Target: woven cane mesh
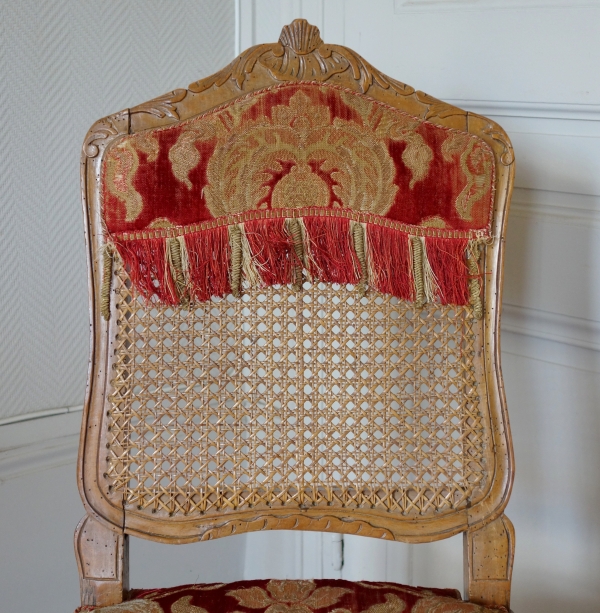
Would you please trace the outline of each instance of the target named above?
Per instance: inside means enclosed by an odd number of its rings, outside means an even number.
[[[476,335],[470,307],[433,306],[416,313],[413,306],[386,295],[370,292],[361,300],[351,286],[306,283],[302,293],[283,287],[247,291],[240,300],[229,297],[187,307],[148,306],[133,296],[126,273],[120,266],[115,275],[117,328],[108,422],[107,479],[113,492],[122,492],[126,507],[174,515],[205,514],[260,506],[373,508],[394,513],[423,514],[463,507],[484,482],[482,424],[474,362]]]

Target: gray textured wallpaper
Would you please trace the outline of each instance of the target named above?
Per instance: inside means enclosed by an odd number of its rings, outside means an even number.
[[[234,0],[21,0],[0,3],[0,294],[0,418],[53,408],[78,405],[83,402],[88,356],[87,280],[79,188],[79,160],[81,144],[88,128],[98,118],[142,102],[218,70],[234,57]]]

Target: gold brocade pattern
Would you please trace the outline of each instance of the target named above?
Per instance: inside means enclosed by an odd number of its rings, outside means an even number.
[[[367,213],[415,225],[445,229],[483,229],[487,226],[493,191],[494,158],[491,149],[480,139],[471,134],[433,124],[361,95],[328,85],[311,83],[296,87],[292,93],[280,88],[265,89],[178,125],[146,131],[124,137],[109,150],[105,160],[105,217],[110,231],[129,225],[133,229],[153,228],[173,214],[172,225],[188,226],[206,219],[275,209],[334,208]]]
[[[431,589],[384,582],[373,583],[338,580],[265,580],[211,585],[198,584],[155,590],[146,593],[136,599],[119,604],[95,609],[83,607],[77,611],[94,610],[98,613],[240,613],[241,609],[267,613],[384,613],[494,613],[507,612],[504,608],[490,609],[480,605],[462,601],[457,590],[443,590],[444,594]]]
[[[109,191],[118,198],[125,204],[126,213],[125,217],[126,221],[133,221],[138,217],[143,208],[143,202],[142,197],[135,189],[132,182],[139,165],[139,158],[131,140],[123,140],[115,149],[107,165],[107,183]]]
[[[336,205],[383,215],[390,209],[398,188],[393,183],[395,167],[381,135],[369,126],[336,118],[332,121],[329,107],[315,103],[301,90],[291,97],[288,105],[275,106],[271,112],[271,118],[245,119],[239,114],[234,119],[225,138],[221,138],[208,164],[207,176],[209,182],[204,191],[208,208],[214,216],[233,214],[268,206],[266,201],[270,191],[268,181],[285,171],[285,164],[291,165],[290,172],[284,175],[274,188],[272,196],[274,208],[298,208],[329,205],[329,187],[323,176],[330,177]]]
[[[233,596],[241,606],[254,609],[265,609],[265,613],[311,613],[315,610],[331,606],[337,604],[341,597],[352,590],[345,588],[326,586],[318,588],[312,580],[270,580],[265,589],[256,586],[227,592],[227,596]],[[342,609],[335,609],[341,613]]]
[[[442,154],[445,160],[449,162],[458,154],[461,170],[468,181],[457,197],[455,203],[455,208],[461,218],[467,220],[471,219],[471,212],[474,204],[482,198],[488,188],[492,170],[492,160],[484,154],[480,147],[476,147],[476,141],[464,134],[458,133],[450,133],[442,145]]]

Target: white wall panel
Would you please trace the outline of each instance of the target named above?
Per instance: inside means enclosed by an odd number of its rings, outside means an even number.
[[[343,17],[345,21],[345,44],[353,48],[386,73],[438,97],[479,100],[597,104],[600,99],[600,82],[590,76],[595,72],[597,54],[591,50],[600,36],[600,8],[566,8],[558,10],[523,9],[462,11],[395,14],[392,0],[371,0],[367,5],[361,0],[346,0]]]

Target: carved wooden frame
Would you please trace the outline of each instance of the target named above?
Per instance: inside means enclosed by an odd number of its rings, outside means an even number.
[[[341,46],[324,44],[316,28],[301,19],[284,28],[278,43],[257,45],[245,51],[229,65],[218,73],[150,101],[99,120],[91,127],[84,141],[81,164],[81,184],[85,223],[89,277],[91,350],[78,465],[79,489],[88,515],[110,530],[169,543],[183,543],[263,529],[298,529],[339,532],[412,542],[429,542],[465,532],[468,592],[474,600],[491,604],[508,604],[508,599],[498,595],[490,597],[488,586],[474,591],[484,575],[487,581],[509,582],[514,535],[511,528],[497,530],[494,526],[511,524],[502,514],[511,492],[514,474],[514,459],[500,365],[499,329],[506,217],[514,180],[514,153],[508,136],[498,124],[482,116],[454,107],[382,74],[352,50]],[[100,215],[100,179],[103,154],[116,138],[151,128],[176,124],[249,93],[281,82],[302,80],[333,83],[368,95],[401,110],[440,125],[470,132],[484,139],[493,150],[496,163],[495,196],[492,229],[493,242],[485,250],[484,314],[485,370],[484,374],[488,396],[481,405],[489,411],[491,430],[488,489],[482,499],[471,507],[442,513],[426,518],[385,516],[382,512],[359,509],[304,509],[296,511],[271,509],[232,511],[220,518],[184,517],[177,518],[153,517],[123,509],[104,488],[98,461],[105,445],[106,391],[111,364],[109,341],[116,318],[105,321],[101,316],[99,306],[102,265],[100,256],[105,232]],[[482,542],[475,536],[485,530],[506,542],[506,563],[497,577],[473,571]],[[84,598],[90,604],[97,602],[96,596]],[[79,560],[86,556],[78,549]]]

